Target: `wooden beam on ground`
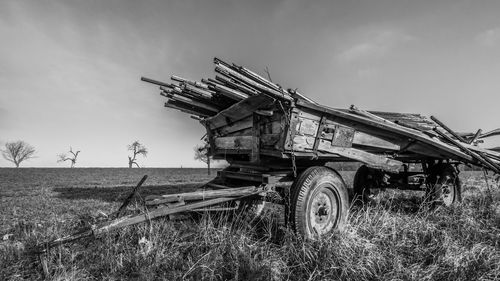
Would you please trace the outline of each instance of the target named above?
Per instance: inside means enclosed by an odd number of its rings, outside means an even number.
[[[248,186],[246,187],[230,188],[211,190],[202,190],[193,192],[181,193],[177,194],[159,195],[154,195],[148,196],[145,198],[147,206],[162,204],[167,203],[178,202],[185,201],[183,202],[192,201],[205,200],[222,197],[238,197],[247,195],[252,194],[258,190],[258,188],[254,186]]]

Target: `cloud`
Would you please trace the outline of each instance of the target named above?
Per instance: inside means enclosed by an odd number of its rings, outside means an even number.
[[[416,38],[403,32],[392,30],[380,30],[366,35],[361,39],[356,40],[359,42],[353,44],[339,52],[336,57],[340,62],[350,62],[369,59],[374,59],[382,57],[398,46]]]
[[[500,44],[500,27],[496,27],[498,28],[494,28],[486,30],[478,34],[475,39],[477,43],[478,43],[483,46],[488,47],[494,47]]]

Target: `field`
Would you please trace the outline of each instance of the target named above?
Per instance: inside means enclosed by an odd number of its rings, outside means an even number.
[[[156,220],[151,223],[126,228],[96,240],[90,239],[52,250],[49,256],[50,280],[176,280],[180,279],[201,280],[461,280],[500,280],[500,189],[490,181],[491,187],[489,192],[481,172],[462,172],[463,202],[453,207],[432,209],[421,203],[421,194],[413,192],[387,191],[378,196],[376,202],[352,206],[347,228],[317,241],[303,241],[284,227],[280,215],[270,210],[262,217],[254,218],[247,216],[235,220],[230,213],[214,216],[204,215],[194,220],[180,221]],[[0,169],[0,271],[0,280],[43,279],[41,267],[31,249],[38,242],[68,234],[117,209],[124,198],[145,173],[149,176],[141,195],[175,192],[193,189],[212,178],[206,175],[206,169],[7,169]],[[352,182],[353,173],[344,171],[343,175],[348,183]]]

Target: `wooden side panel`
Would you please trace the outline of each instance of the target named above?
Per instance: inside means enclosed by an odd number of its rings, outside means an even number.
[[[227,125],[213,130],[216,136],[226,136],[235,132],[237,132],[243,130],[252,128],[253,120],[252,121],[252,116],[249,116],[245,118],[232,123],[232,124]]]
[[[213,129],[228,125],[236,121],[240,120],[244,118],[252,115],[254,111],[260,108],[265,107],[272,106],[275,100],[265,95],[260,95],[258,96],[253,96],[243,100],[233,105],[226,109],[221,111],[216,115],[203,121],[211,129]]]
[[[384,139],[374,136],[370,134],[359,131],[356,131],[354,134],[352,143],[356,146],[374,147],[389,150],[393,150],[397,151],[401,149],[400,145],[394,142],[388,141]]]
[[[319,127],[321,118],[316,116],[311,115],[301,111],[297,111],[292,114],[290,130],[292,130],[291,134],[287,133],[286,139],[285,149],[296,151],[304,151],[313,150],[316,137]],[[312,117],[312,119],[306,117]]]
[[[345,147],[338,147],[332,146],[330,142],[326,140],[322,140],[319,144],[318,151],[333,153],[343,157],[362,162],[372,167],[389,171],[396,171],[400,168],[403,163],[399,161],[393,159],[378,155],[366,152],[358,149]]]
[[[227,149],[230,150],[251,150],[253,146],[252,144],[253,142],[253,136],[249,135],[251,136],[244,136],[218,137],[214,139],[216,149],[221,150]]]

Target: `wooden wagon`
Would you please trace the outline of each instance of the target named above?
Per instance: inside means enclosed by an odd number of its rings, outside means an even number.
[[[230,165],[218,173],[217,177],[195,192],[148,196],[146,202],[147,214],[120,216],[127,203],[109,220],[84,231],[43,244],[45,249],[84,237],[105,233],[122,227],[181,212],[194,212],[234,209],[243,210],[259,202],[271,201],[285,206],[285,221],[298,233],[309,238],[320,236],[342,227],[347,217],[351,199],[366,200],[379,188],[393,188],[425,191],[426,199],[433,204],[450,205],[460,200],[461,194],[457,165],[462,163],[475,165],[500,174],[500,151],[478,148],[477,143],[483,139],[500,133],[499,129],[484,133],[480,130],[475,133],[456,133],[434,117],[429,118],[416,114],[364,111],[353,106],[349,109],[337,109],[318,104],[295,90],[285,90],[280,86],[245,68],[215,58],[217,77],[196,82],[172,76],[177,85],[145,78],[141,80],[161,86],[161,94],[169,99],[164,106],[188,113],[205,127],[210,157],[227,161]],[[362,164],[357,171],[350,196],[345,182],[337,171],[326,164],[331,162],[358,162]],[[132,194],[136,193],[141,181]]]

